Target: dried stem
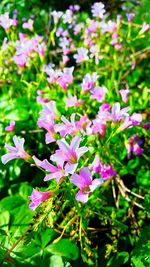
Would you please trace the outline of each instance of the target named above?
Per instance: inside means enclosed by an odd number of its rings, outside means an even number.
[[[144,209],[143,206],[135,201],[132,201],[129,197],[127,193],[131,193],[130,194],[135,196],[136,198],[145,199],[140,195],[138,194],[133,192],[125,186],[122,180],[121,180],[119,175],[118,174],[115,178],[116,183],[118,186],[120,192],[123,197],[129,202],[131,202],[136,206],[142,209]]]

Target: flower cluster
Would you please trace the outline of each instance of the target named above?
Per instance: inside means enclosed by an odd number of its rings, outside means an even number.
[[[34,189],[30,197],[31,203],[29,207],[34,210],[43,202],[57,194],[57,189],[63,182],[71,190],[76,186],[75,190],[76,200],[83,203],[87,202],[91,193],[117,174],[119,170],[113,156],[116,152],[117,141],[120,150],[124,146],[123,142],[118,141],[127,134],[125,145],[127,152],[127,158],[130,159],[132,153],[139,156],[143,153],[142,142],[135,130],[139,128],[146,131],[149,127],[147,123],[141,128],[142,115],[130,107],[132,92],[126,82],[124,87],[124,81],[127,71],[122,65],[125,58],[123,52],[125,42],[131,42],[131,32],[132,24],[135,14],[126,14],[126,21],[124,25],[128,25],[128,34],[124,38],[124,32],[121,28],[124,22],[119,14],[115,20],[110,20],[106,12],[104,4],[96,1],[91,8],[92,17],[80,22],[79,5],[71,5],[64,13],[56,11],[51,12],[54,24],[48,39],[34,33],[34,18],[25,19],[20,26],[23,31],[16,34],[14,40],[4,39],[2,46],[2,60],[8,68],[7,74],[9,78],[9,67],[12,63],[17,79],[21,73],[21,82],[28,86],[27,93],[28,99],[32,98],[33,89],[33,100],[37,108],[35,112],[40,109],[37,121],[33,120],[42,135],[45,130],[45,142],[44,146],[48,147],[50,152],[47,158],[40,160],[38,155],[29,155],[24,148],[25,138],[13,137],[14,146],[4,144],[9,153],[2,156],[2,163],[5,164],[14,158],[21,158],[44,171],[44,181],[57,186],[54,190],[45,192]],[[8,33],[14,27],[17,32],[18,21],[16,13],[12,20],[7,13],[0,15],[0,26]],[[13,120],[4,128],[9,135],[16,130],[16,122]],[[135,38],[141,38],[149,30],[149,25],[144,23]],[[131,72],[136,66],[135,58],[128,55],[127,62]],[[31,83],[24,81],[30,72],[32,76]],[[4,67],[0,71],[4,72]],[[13,80],[9,80],[10,85]]]

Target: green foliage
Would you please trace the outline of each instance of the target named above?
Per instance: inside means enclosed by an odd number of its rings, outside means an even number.
[[[141,267],[148,267],[150,264],[150,232],[150,228],[149,226],[145,226],[142,231],[140,235],[139,239],[135,247],[132,252],[132,254],[131,261],[134,267],[138,266]]]
[[[70,241],[67,239],[62,239],[56,243],[50,244],[47,248],[48,252],[50,252],[50,253],[65,257],[66,258],[72,260],[76,260],[78,258],[79,254],[78,247]]]

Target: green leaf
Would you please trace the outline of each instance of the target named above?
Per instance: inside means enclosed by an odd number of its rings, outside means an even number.
[[[52,241],[56,236],[56,232],[52,229],[47,228],[44,232],[41,232],[41,239],[42,247],[46,247],[46,245]]]
[[[65,257],[72,260],[76,260],[78,258],[79,254],[79,250],[76,244],[74,244],[74,243],[67,239],[61,239],[59,242],[55,243],[53,243],[46,248],[48,252],[49,252],[53,254]]]
[[[124,264],[129,260],[129,256],[128,252],[120,252],[118,253],[114,256],[111,257],[107,264],[108,267],[110,266],[111,267],[120,267],[124,265],[122,264]]]
[[[150,213],[150,194],[146,194],[148,195],[145,195],[144,200],[144,206],[146,209],[146,211]]]
[[[30,115],[28,110],[24,108],[18,108],[17,110],[13,110],[6,114],[5,118],[11,120],[19,121],[23,121],[28,120],[29,116]]]
[[[141,233],[140,237],[132,253],[131,261],[133,265],[133,267],[149,267],[150,265],[150,225],[146,226],[145,226]]]
[[[49,267],[57,267],[55,266],[60,267],[64,267],[64,264],[61,256],[53,255],[52,255],[50,259],[50,263]]]
[[[133,169],[134,169],[138,166],[140,162],[139,157],[137,157],[134,159],[129,160],[128,165],[127,163],[128,168]]]
[[[3,230],[8,230],[9,226],[10,217],[10,213],[6,210],[0,213],[0,229],[3,228]]]
[[[25,204],[25,199],[24,201],[21,197],[17,196],[9,196],[4,198],[2,198],[4,199],[0,201],[0,211],[7,210],[13,212],[14,209],[19,207],[24,204]]]
[[[26,200],[30,199],[28,198],[31,194],[32,190],[32,188],[29,184],[25,183],[22,183],[19,189],[19,193],[22,197],[23,198]]]
[[[7,251],[3,250],[0,246],[0,264],[1,264],[5,256],[6,252]]]

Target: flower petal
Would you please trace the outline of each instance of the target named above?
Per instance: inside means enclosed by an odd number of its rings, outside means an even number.
[[[73,174],[75,171],[78,165],[78,163],[74,164],[67,163],[65,166],[65,172],[69,174]]]
[[[103,179],[99,178],[101,179],[95,179],[93,180],[91,185],[89,186],[92,193],[97,187],[98,187],[103,184]]]
[[[76,195],[76,200],[83,203],[86,203],[88,200],[89,193],[84,193],[81,191],[79,191]]]

